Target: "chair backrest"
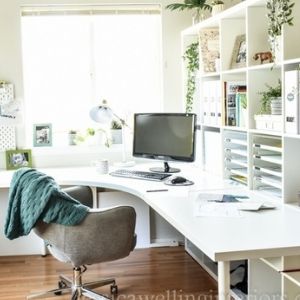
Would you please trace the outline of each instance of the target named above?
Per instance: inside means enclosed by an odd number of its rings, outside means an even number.
[[[93,196],[91,188],[87,186],[73,186],[65,188],[62,190],[72,197],[77,200],[82,204],[87,206],[91,208],[93,207]]]
[[[34,229],[35,233],[50,245],[50,250],[57,259],[71,262],[75,267],[87,264],[91,264],[115,260],[128,256],[130,252],[134,249],[136,242],[135,228],[136,218],[136,214],[133,207],[125,206],[119,206],[109,209],[89,212],[85,219],[79,225],[73,226],[67,226],[56,224],[47,224],[43,222],[37,223]]]

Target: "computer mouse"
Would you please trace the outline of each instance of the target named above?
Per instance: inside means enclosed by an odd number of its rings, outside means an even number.
[[[171,183],[174,184],[183,183],[187,181],[187,179],[183,177],[179,176],[174,177],[172,180],[171,178]]]

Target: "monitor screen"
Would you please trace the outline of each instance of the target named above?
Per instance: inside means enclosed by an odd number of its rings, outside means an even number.
[[[195,136],[196,116],[195,114],[177,113],[143,113],[141,114],[135,114],[134,119],[134,131],[133,154],[134,156],[147,158],[158,159],[168,161],[172,160],[187,161],[194,161],[195,155]]]

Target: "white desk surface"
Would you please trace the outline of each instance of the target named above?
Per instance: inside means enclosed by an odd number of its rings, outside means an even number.
[[[186,187],[180,186],[167,186],[159,182],[113,177],[109,175],[99,175],[94,168],[76,168],[46,169],[40,170],[54,177],[57,182],[62,185],[86,185],[114,189],[134,194],[143,200],[214,261],[226,261],[253,258],[298,255],[300,251],[300,210],[283,205],[273,210],[268,210],[257,212],[244,212],[240,218],[230,217],[195,217],[193,196],[199,192],[210,190],[219,193],[240,193],[249,195],[256,199],[261,197],[257,193],[236,187],[218,177],[196,170],[192,172],[184,171],[180,174],[195,181],[195,185]],[[0,188],[8,188],[13,172],[9,171],[0,171]],[[151,189],[168,189],[168,192],[158,192],[150,193],[146,191]]]

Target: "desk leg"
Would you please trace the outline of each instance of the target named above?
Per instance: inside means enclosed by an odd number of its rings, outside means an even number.
[[[230,298],[230,262],[228,261],[219,261],[218,264],[218,290],[219,300],[229,300]]]
[[[93,208],[98,208],[98,198],[97,191],[97,187],[90,187],[92,191],[93,203]]]

